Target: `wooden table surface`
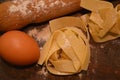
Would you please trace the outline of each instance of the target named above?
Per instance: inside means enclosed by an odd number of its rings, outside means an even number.
[[[41,67],[41,66],[35,64],[27,67],[16,67],[11,65],[7,63],[1,59],[0,60],[0,80],[120,80],[120,38],[117,39],[103,43],[95,43],[92,39],[90,40],[91,54],[91,58],[89,67],[87,71],[85,72],[81,72],[81,73],[70,76],[59,76],[53,75],[46,71],[46,69]],[[48,24],[48,22],[43,23],[38,25],[31,25],[23,29],[22,30],[28,33],[32,30],[34,29],[38,30],[38,34],[42,32],[43,33],[47,30]],[[114,5],[120,3],[120,0],[110,0]],[[40,46],[40,47],[44,44],[44,40],[39,40],[38,42]],[[80,14],[85,11],[79,11],[73,14],[71,15],[80,15]],[[44,36],[49,36],[47,32]],[[35,36],[34,38],[36,39]],[[44,29],[46,30],[43,30]]]

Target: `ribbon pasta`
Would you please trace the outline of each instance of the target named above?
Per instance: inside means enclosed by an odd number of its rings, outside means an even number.
[[[89,21],[85,24],[89,24],[88,25],[90,33],[92,36],[94,40],[94,41],[99,42],[104,42],[115,39],[119,37],[120,37],[120,4],[119,4],[114,8],[112,3],[106,1],[100,0],[81,0],[80,6],[90,11],[91,11],[91,13],[89,17]]]
[[[45,64],[49,72],[53,73],[51,74],[62,75],[69,75],[77,73],[81,71],[82,70],[87,70],[87,68],[89,63],[90,55],[90,49],[89,45],[88,40],[83,32],[79,29],[75,27],[66,27],[55,31],[51,36],[50,38],[46,43],[43,48],[44,60],[42,59],[37,63],[42,64],[45,60]]]
[[[43,47],[40,58],[38,62],[39,65],[45,64],[46,67],[50,73],[57,75],[70,75],[81,72],[83,70],[87,70],[90,60],[90,52],[89,39],[89,35],[88,30],[89,30],[95,42],[103,42],[114,39],[120,36],[120,4],[118,5],[114,8],[112,4],[112,3],[104,1],[98,0],[81,0],[80,6],[86,9],[91,11],[91,13],[83,15],[80,17],[64,17],[52,20],[48,23],[50,23],[50,29],[52,34],[50,38],[45,44]],[[83,31],[87,33],[87,37],[83,32]],[[96,8],[95,6],[96,4]]]

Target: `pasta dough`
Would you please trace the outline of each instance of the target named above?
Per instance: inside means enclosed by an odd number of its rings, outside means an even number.
[[[55,31],[51,36],[51,37],[46,43],[44,46],[42,52],[43,50],[43,56],[41,56],[41,58],[43,57],[44,59],[39,60],[38,64],[43,64],[44,61],[45,63],[45,64],[49,72],[50,72],[57,75],[69,75],[77,73],[81,71],[82,70],[87,70],[88,64],[89,64],[90,54],[90,49],[88,41],[85,35],[81,30],[75,27],[66,27]]]
[[[91,0],[90,4],[88,5],[86,5],[90,2],[87,0],[81,0],[81,6],[91,11],[91,13],[90,14],[86,14],[80,17],[64,17],[52,20],[48,23],[50,23],[50,27],[52,34],[50,38],[45,44],[42,50],[40,59],[39,60],[38,64],[42,65],[44,63],[50,73],[57,75],[70,75],[81,72],[83,70],[87,70],[89,63],[90,59],[90,55],[89,36],[88,29],[89,29],[90,32],[93,38],[96,42],[103,42],[114,39],[120,36],[120,22],[119,24],[120,18],[120,5],[118,5],[114,8],[112,4],[108,2],[104,1],[95,0]],[[97,4],[98,7],[95,7],[92,5]],[[83,33],[85,32],[87,33],[87,37],[86,34]],[[101,5],[103,6],[100,6]],[[87,27],[88,25],[88,28]]]
[[[64,27],[68,27],[73,26],[78,27],[85,31],[86,31],[86,26],[83,22],[81,18],[77,17],[68,16],[64,17],[63,17],[52,20],[49,22],[51,24],[49,25],[53,27],[50,27],[51,31],[52,32],[53,32],[59,29]]]
[[[86,26],[84,22],[86,21],[81,18],[75,17],[70,17],[66,16],[68,17],[64,17],[52,20],[48,23],[50,23],[50,27],[52,34],[50,38],[45,44],[42,50],[40,59],[39,60],[38,64],[42,65],[43,64],[45,63],[46,68],[47,66],[48,71],[52,73],[52,74],[61,75],[70,75],[81,72],[81,70],[87,70],[89,64],[90,58],[90,53],[89,40],[87,35],[83,33],[82,28],[85,32],[86,30]]]
[[[80,6],[86,9],[91,11],[91,13],[89,17],[89,21],[85,24],[88,24],[89,29],[90,33],[92,36],[94,40],[94,41],[99,42],[103,42],[115,39],[119,37],[120,37],[120,5],[118,5],[114,8],[112,4],[112,3],[106,1],[98,0],[81,0]]]

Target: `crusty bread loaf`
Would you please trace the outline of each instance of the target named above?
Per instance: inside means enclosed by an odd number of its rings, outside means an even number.
[[[15,29],[19,29],[26,26],[27,25],[33,23],[38,23],[46,21],[57,17],[62,16],[69,13],[74,12],[80,9],[80,0],[14,0],[10,1],[7,1],[0,4],[0,31],[6,31]]]

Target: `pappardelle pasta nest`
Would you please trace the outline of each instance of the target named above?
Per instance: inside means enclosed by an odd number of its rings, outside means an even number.
[[[39,65],[40,64],[46,63],[45,64],[49,72],[53,73],[51,74],[62,75],[71,75],[80,72],[82,70],[87,70],[88,64],[89,64],[90,54],[89,40],[87,39],[88,37],[83,32],[80,28],[79,30],[79,28],[84,25],[82,25],[78,22],[82,21],[78,18],[74,17],[63,17],[65,18],[61,18],[54,20],[53,19],[50,23],[50,27],[52,32],[52,34],[50,38],[45,44],[43,48],[41,57],[39,61]],[[56,27],[56,22],[57,24],[60,27]],[[76,22],[71,21],[71,19],[75,21],[76,19]],[[60,28],[61,25],[64,28]],[[73,26],[70,26],[70,22],[71,24]],[[61,23],[62,20],[62,25]],[[67,24],[66,22],[67,20]],[[69,21],[69,25],[68,23]],[[64,22],[66,23],[63,23]]]
[[[82,32],[82,31],[76,28],[72,27],[68,27],[61,29],[54,32],[49,40],[49,42],[48,40],[43,48],[43,53],[48,56],[46,56],[45,64],[47,68],[51,73],[59,75],[68,75],[76,73],[81,71],[82,70],[86,70],[88,66],[90,55],[90,51],[88,41],[86,37]]]

